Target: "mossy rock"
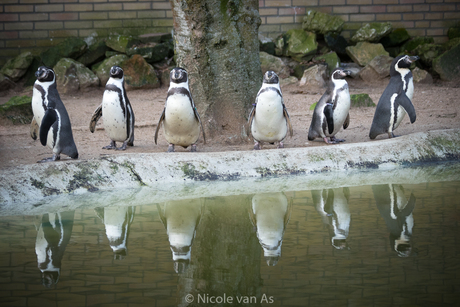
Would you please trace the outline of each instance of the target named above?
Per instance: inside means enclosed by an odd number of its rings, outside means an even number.
[[[28,96],[13,96],[9,101],[2,105],[0,105],[0,113],[1,117],[9,121],[13,124],[28,124],[31,122],[33,115],[32,107],[31,106],[32,98]]]
[[[75,37],[70,37],[57,45],[50,48],[44,52],[40,56],[42,61],[46,66],[50,67],[54,67],[57,62],[62,58],[68,58],[75,59],[81,56],[87,49],[87,45],[85,41],[79,38]]]
[[[310,60],[317,51],[317,47],[316,34],[312,32],[306,32],[300,29],[292,29],[286,32],[288,38],[287,43],[287,55],[291,57],[297,61],[306,61]]]
[[[460,36],[460,27],[452,27],[448,29],[447,35],[449,39],[459,38]]]
[[[137,89],[159,88],[161,84],[159,80],[153,67],[145,61],[145,60],[141,55],[135,54],[131,58],[126,60],[120,65],[124,71],[126,90]]]
[[[415,37],[406,42],[401,48],[401,52],[411,52],[420,45],[426,44],[430,44],[434,43],[434,41],[433,37],[425,37],[417,36],[419,37]]]
[[[351,108],[352,107],[373,107],[377,106],[375,104],[368,94],[364,93],[360,94],[354,94],[350,95]]]
[[[31,52],[25,52],[7,61],[0,71],[2,73],[10,78],[14,81],[17,81],[24,75],[31,64],[34,58]]]
[[[302,29],[320,34],[335,33],[339,34],[342,30],[344,26],[344,21],[340,17],[336,16],[328,15],[328,14],[313,10],[307,11],[302,23]]]
[[[329,52],[329,53],[319,56],[315,57],[314,60],[317,61],[324,61],[327,65],[327,74],[328,76],[331,75],[332,71],[340,66],[340,60],[338,56],[335,52]]]
[[[384,37],[380,40],[380,43],[386,48],[399,46],[403,44],[405,42],[410,39],[410,35],[409,34],[405,28],[397,28],[399,29],[394,29],[390,34]]]
[[[365,41],[370,42],[378,42],[382,38],[387,35],[392,31],[392,26],[390,22],[384,23],[368,23],[363,26],[355,33],[351,39],[352,42],[361,42]]]
[[[122,35],[110,35],[106,40],[106,45],[110,48],[121,53],[126,53],[128,49],[132,47],[134,45],[140,43],[140,41],[132,36]]]
[[[77,61],[88,67],[95,63],[104,59],[106,51],[108,50],[108,48],[104,40],[100,40],[95,43],[92,44],[84,54],[77,59]]]
[[[443,45],[435,44],[423,44],[414,49],[413,53],[420,57],[420,60],[423,65],[430,67],[432,66],[432,61],[446,51],[445,47]]]

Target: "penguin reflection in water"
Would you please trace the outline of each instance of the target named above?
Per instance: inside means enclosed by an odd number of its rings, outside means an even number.
[[[196,152],[196,146],[200,133],[200,127],[203,134],[203,141],[206,143],[205,135],[200,118],[190,92],[189,85],[188,74],[186,70],[180,67],[176,67],[170,71],[170,83],[164,109],[160,117],[155,133],[154,142],[157,144],[158,133],[161,125],[163,123],[165,138],[169,144],[167,152],[174,152],[175,144],[185,148],[191,145],[191,151]]]
[[[255,141],[254,150],[260,150],[263,142],[267,142],[271,144],[278,142],[278,148],[284,148],[283,140],[285,139],[289,128],[290,135],[292,138],[293,131],[288,113],[283,101],[283,99],[279,83],[279,79],[276,73],[272,71],[267,71],[263,77],[263,83],[257,95],[255,103],[250,113],[248,121],[251,129],[251,133]]]
[[[127,146],[133,146],[134,138],[134,113],[125,91],[124,84],[124,73],[122,68],[118,66],[112,66],[110,72],[110,77],[106,85],[101,105],[96,109],[90,121],[90,131],[94,133],[97,122],[103,115],[104,119],[104,128],[112,142],[107,146],[103,147],[103,149],[108,149],[125,150]],[[122,146],[118,148],[116,146],[116,141],[123,142]]]
[[[67,211],[69,212],[53,213],[44,214],[41,219],[37,234],[35,249],[37,257],[38,267],[42,273],[42,283],[45,287],[50,288],[58,282],[60,275],[62,258],[64,254],[67,244],[69,243],[72,231],[74,218],[74,211]]]
[[[197,228],[204,212],[204,206],[202,200],[198,198],[199,199],[192,199],[171,201],[165,202],[163,211],[160,205],[157,205],[160,218],[167,232],[173,259],[176,273],[184,273],[189,265],[191,258],[191,249]]]
[[[42,146],[48,145],[53,151],[53,156],[37,162],[59,161],[61,152],[74,159],[78,159],[78,152],[73,137],[71,125],[69,116],[57,90],[56,83],[55,72],[50,68],[42,66],[38,68],[35,74],[37,78],[33,88],[32,107],[34,116],[31,123],[30,132],[32,138],[36,141],[38,133]]]
[[[400,124],[406,113],[409,115],[410,122],[414,123],[416,119],[416,113],[412,101],[414,91],[413,78],[412,73],[409,68],[413,62],[419,59],[417,56],[402,55],[395,58],[392,62],[390,69],[390,80],[381,97],[376,108],[372,124],[369,135],[370,139],[374,139],[381,134],[388,133],[389,138],[395,137],[394,131]]]
[[[316,138],[321,137],[327,144],[333,144],[346,141],[343,139],[338,139],[334,137],[340,130],[343,125],[343,129],[345,129],[349,126],[350,116],[349,118],[350,100],[350,95],[347,81],[345,80],[346,76],[350,75],[350,71],[337,68],[331,73],[331,80],[326,91],[315,106],[311,123],[308,134],[308,140],[312,141]]]
[[[127,254],[127,250],[129,231],[135,215],[135,207],[129,206],[109,206],[107,207],[95,209],[96,215],[101,219],[105,226],[106,233],[109,243],[114,255],[114,260],[122,260]]]
[[[403,185],[385,184],[383,185],[376,185],[372,186],[375,201],[378,209],[385,222],[390,233],[390,247],[396,252],[399,257],[409,257],[412,250],[411,241],[412,232],[414,221],[412,213],[415,207],[416,199],[412,192],[408,201],[406,197]]]
[[[292,205],[288,201],[284,193],[265,193],[263,194],[257,194],[253,196],[251,209],[249,213],[250,218],[253,225],[256,229],[258,239],[264,251],[264,256],[268,266],[272,266],[276,265],[281,255],[281,247],[285,229],[290,219]]]
[[[349,249],[347,241],[351,220],[351,216],[348,203],[350,195],[349,188],[345,187],[341,188],[318,190],[311,190],[312,198],[317,211],[319,212],[322,217],[323,221],[329,228],[332,246],[337,249],[341,250],[345,249]]]

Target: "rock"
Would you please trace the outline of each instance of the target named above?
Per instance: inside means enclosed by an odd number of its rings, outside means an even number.
[[[170,33],[146,33],[148,34],[143,34],[138,36],[140,41],[143,43],[160,43],[170,41],[172,38],[172,34]]]
[[[348,56],[346,52],[346,48],[349,45],[347,41],[343,36],[337,34],[331,33],[329,33],[324,36],[324,39],[327,45],[332,51],[336,52],[339,56],[343,57],[344,56]]]
[[[106,45],[110,48],[121,53],[126,53],[128,49],[132,47],[133,45],[141,43],[140,42],[140,41],[131,36],[121,35],[110,35],[106,40]]]
[[[413,77],[413,81],[416,83],[428,84],[432,84],[433,83],[433,79],[431,75],[428,72],[417,67],[415,67],[412,71]]]
[[[459,38],[460,36],[460,26],[455,26],[457,27],[452,27],[448,29],[447,35],[450,40],[455,38]]]
[[[351,107],[373,107],[377,106],[375,104],[368,94],[364,93],[360,94],[354,94],[350,95],[350,99]]]
[[[319,56],[315,57],[314,60],[315,61],[323,61],[326,63],[327,67],[327,75],[330,75],[334,69],[339,67],[340,65],[340,60],[336,53],[334,52],[329,52],[329,53]]]
[[[308,10],[303,18],[302,27],[305,31],[313,32],[324,35],[328,33],[334,33],[339,34],[342,30],[344,25],[344,21],[340,17],[336,16],[332,16],[324,13],[312,10]]]
[[[170,73],[174,66],[166,66],[168,67],[164,67],[157,70],[160,77],[160,83],[162,87],[169,87],[170,83]]]
[[[15,83],[9,78],[0,72],[0,92],[8,90],[8,89],[13,88],[15,87]]]
[[[341,68],[344,69],[348,70],[350,73],[350,77],[355,78],[359,77],[359,75],[361,71],[363,68],[357,64],[355,63],[341,63]]]
[[[450,50],[453,47],[460,43],[460,37],[458,37],[456,38],[450,39],[450,40],[445,43],[444,42],[444,47],[446,51]]]
[[[288,38],[287,41],[287,55],[300,62],[309,60],[313,57],[317,50],[316,34],[311,32],[306,32],[302,30],[298,29],[292,29],[288,31],[287,30],[286,34]]]
[[[0,113],[1,117],[10,121],[14,124],[30,124],[33,116],[33,113],[31,105],[32,98],[27,96],[15,96],[11,97],[9,101],[2,105],[0,105]]]
[[[303,75],[299,83],[299,86],[306,87],[307,91],[311,93],[322,93],[326,85],[325,79],[327,78],[326,71],[326,66],[319,64],[320,65],[315,65],[305,70]]]
[[[432,61],[432,65],[433,63],[433,68],[440,76],[442,80],[454,80],[460,78],[460,43],[459,43],[448,51],[444,53]]]
[[[303,75],[305,70],[312,66],[313,65],[310,65],[301,63],[297,65],[296,65],[293,70],[293,75],[299,80],[301,79]]]
[[[46,51],[41,54],[40,57],[45,66],[54,67],[58,61],[62,58],[68,58],[75,59],[81,56],[87,49],[87,45],[85,41],[79,38],[75,37],[70,37],[65,40],[57,45],[50,48]]]
[[[123,62],[121,66],[123,68],[124,72],[126,89],[129,90],[134,89],[138,89],[159,88],[161,84],[158,78],[152,65],[148,64],[145,60],[141,55],[135,54],[130,58]]]
[[[374,44],[366,42],[359,42],[354,46],[350,46],[346,48],[347,53],[354,62],[361,66],[365,66],[373,59],[377,56],[382,55],[390,55],[385,50],[381,44]]]
[[[87,91],[91,88],[99,86],[99,79],[92,71],[82,64],[72,59],[67,58],[63,58],[55,65],[54,70],[56,74],[56,81],[59,92],[67,94],[75,93],[81,91]]]
[[[377,81],[386,77],[390,75],[390,69],[393,58],[387,55],[380,55],[372,59],[360,73],[360,77],[365,81],[371,82],[373,81]]]
[[[35,73],[38,69],[39,67],[43,65],[39,56],[34,56],[31,64],[24,75],[22,80],[24,80],[24,87],[31,86],[35,83],[36,79]]]
[[[99,79],[100,81],[100,85],[104,87],[110,77],[110,70],[112,66],[116,65],[121,66],[121,65],[124,61],[128,59],[128,58],[129,57],[124,54],[119,54],[106,59],[101,63],[100,63],[93,65],[92,69],[93,71]]]
[[[174,52],[171,45],[168,43],[150,43],[146,46],[141,47],[136,45],[128,49],[127,50],[126,55],[131,56],[137,54],[141,55],[148,63],[154,63],[159,62],[169,57]]]
[[[425,44],[417,46],[413,51],[413,54],[415,54],[420,57],[420,62],[424,65],[430,67],[432,66],[432,61],[446,51],[445,47],[443,45],[433,44]]]
[[[362,27],[352,36],[351,41],[354,42],[378,42],[382,38],[387,35],[392,31],[392,26],[390,22],[384,23],[367,23]]]
[[[259,54],[261,66],[262,73],[264,74],[266,71],[271,70],[275,72],[280,78],[286,78],[290,76],[290,71],[289,67],[285,64],[281,58],[274,56],[264,52],[260,52]]]
[[[263,52],[265,52],[271,55],[275,55],[275,49],[276,45],[275,44],[271,38],[266,37],[259,33],[258,35],[259,41],[259,50]]]
[[[275,55],[278,56],[287,56],[287,38],[288,40],[286,33],[283,34],[278,36],[275,40]]]
[[[434,43],[434,39],[431,37],[415,37],[403,44],[403,45],[401,48],[401,52],[405,53],[409,53],[419,46],[420,45]]]
[[[33,60],[33,56],[31,52],[24,52],[14,58],[8,60],[5,64],[0,71],[2,73],[8,77],[13,81],[18,81],[26,72]]]
[[[104,40],[100,40],[90,45],[85,53],[77,59],[77,61],[88,67],[95,63],[104,59],[106,51],[108,51],[108,48]]]
[[[395,29],[389,34],[381,39],[380,42],[385,48],[386,49],[389,47],[394,47],[402,45],[405,42],[410,39],[410,35],[409,34],[405,28],[398,28],[396,29]]]
[[[286,86],[297,83],[299,81],[296,77],[292,76],[288,77],[284,79],[281,79],[280,82],[280,86]]]

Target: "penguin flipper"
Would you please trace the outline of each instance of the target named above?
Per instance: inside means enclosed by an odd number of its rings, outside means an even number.
[[[404,94],[400,95],[397,96],[396,101],[401,107],[403,107],[406,112],[409,116],[411,124],[412,122],[413,124],[416,120],[416,114],[415,109],[410,99]]]
[[[156,145],[157,143],[157,139],[159,130],[162,122],[164,121],[165,117],[165,109],[164,109],[161,115],[158,123],[156,129],[154,139]]]
[[[250,127],[252,124],[252,122],[254,118],[256,110],[256,104],[253,104],[253,108],[251,109],[248,119],[248,123]]]
[[[293,135],[293,131],[288,112],[284,104],[283,105],[283,110],[284,116],[286,119],[289,129],[290,137],[294,136]]]
[[[349,113],[348,113],[343,125],[343,128],[344,130],[348,128],[350,120],[350,116]]]
[[[201,132],[202,130],[204,144],[206,144],[206,140],[205,133],[200,117],[197,110],[195,106],[193,106],[194,114],[196,118],[199,122],[201,127]]]
[[[328,103],[325,107],[324,106],[323,112],[325,116],[327,124],[329,134],[332,134],[334,130],[333,110],[333,105]]]
[[[409,216],[412,212],[414,210],[415,206],[416,199],[413,193],[411,193],[410,197],[404,208],[401,212],[403,215],[404,216]]]
[[[34,141],[35,140],[36,140],[39,133],[39,128],[38,124],[35,119],[35,117],[34,116],[31,122],[30,129],[30,135]]]
[[[98,121],[102,116],[102,103],[94,112],[92,116],[90,121],[89,128],[92,134],[93,133],[94,133],[96,125]]]
[[[43,146],[46,146],[47,142],[48,133],[52,125],[57,121],[58,115],[56,110],[51,108],[48,108],[45,113],[40,126],[39,137],[40,135],[40,141]]]
[[[160,205],[158,203],[156,204],[159,215],[159,217],[161,221],[165,228],[166,230],[167,228],[167,222],[166,217],[165,217]]]

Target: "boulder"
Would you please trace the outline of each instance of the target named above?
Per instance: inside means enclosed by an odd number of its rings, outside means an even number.
[[[349,45],[347,41],[343,36],[333,33],[329,33],[324,36],[324,39],[327,45],[332,51],[336,52],[339,56],[343,57],[344,56],[348,56],[346,52],[346,47],[350,46]]]
[[[350,101],[351,107],[373,107],[377,106],[375,104],[368,94],[364,93],[360,94],[351,94],[350,97]]]
[[[452,27],[448,29],[447,35],[450,40],[455,38],[459,38],[460,36],[460,26],[455,26],[457,27]]]
[[[281,79],[280,81],[280,85],[281,87],[286,86],[297,83],[299,81],[296,77],[292,76],[288,77],[284,79]]]
[[[288,38],[287,41],[287,55],[300,62],[310,60],[316,54],[317,48],[316,34],[312,32],[306,32],[302,30],[298,29],[292,29],[288,31],[287,30],[286,34]]]
[[[296,65],[293,70],[293,75],[299,80],[301,79],[303,75],[305,70],[312,66],[313,65],[303,64],[305,63],[301,63],[297,65]]]
[[[396,29],[395,29],[389,34],[381,39],[380,42],[385,48],[400,46],[401,45],[405,42],[410,39],[410,35],[409,34],[405,28],[398,28]]]
[[[103,62],[93,65],[92,69],[93,71],[99,79],[100,81],[100,85],[104,87],[110,77],[110,70],[112,66],[116,65],[121,66],[121,65],[124,61],[128,59],[128,58],[129,57],[124,54],[119,54],[106,59]]]
[[[18,56],[8,60],[5,64],[0,71],[2,73],[8,77],[13,81],[18,81],[26,72],[28,68],[31,64],[33,60],[33,56],[31,52],[25,52],[18,55]]]
[[[341,63],[341,68],[344,69],[348,70],[350,73],[350,77],[354,78],[358,78],[360,73],[363,68],[359,65],[355,63]]]
[[[123,35],[110,35],[106,40],[106,45],[110,48],[121,53],[126,53],[129,48],[136,44],[139,44],[140,42],[139,40],[131,36]]]
[[[275,44],[271,38],[266,37],[259,33],[258,37],[259,39],[259,50],[263,52],[265,52],[271,55],[275,55],[275,49],[276,45]]]
[[[169,57],[174,52],[171,45],[168,43],[150,43],[145,45],[135,45],[128,49],[127,49],[126,53],[129,57],[135,54],[141,55],[148,63],[154,63],[159,62]]]
[[[170,41],[172,38],[172,34],[170,33],[146,33],[148,34],[143,34],[138,36],[139,40],[143,43],[160,43]]]
[[[260,58],[261,68],[263,75],[266,71],[270,70],[274,71],[280,78],[286,78],[290,76],[290,70],[288,66],[283,62],[281,58],[271,55],[265,52],[260,52],[259,54]]]
[[[393,58],[387,55],[380,55],[372,59],[360,73],[360,77],[365,81],[373,82],[371,81],[377,81],[386,77],[390,75],[390,69]]]
[[[75,93],[81,91],[87,91],[91,88],[99,86],[99,80],[97,76],[89,69],[81,63],[69,58],[63,58],[55,65],[54,70],[56,74],[56,81],[58,89],[60,93],[68,94]]]
[[[90,45],[85,53],[77,59],[77,61],[88,67],[95,63],[104,59],[106,51],[108,51],[108,48],[104,40],[100,40]]]
[[[417,67],[415,67],[412,71],[413,77],[413,81],[416,83],[428,84],[432,84],[433,83],[433,79],[431,75],[428,72]]]
[[[460,78],[460,43],[459,43],[446,52],[441,55],[432,61],[432,65],[433,63],[433,68],[440,76],[442,80],[455,80]]]
[[[312,10],[308,10],[306,14],[303,19],[302,25],[302,29],[306,31],[324,35],[328,33],[334,33],[339,34],[342,30],[344,25],[344,21],[340,17],[336,16],[332,16],[325,13],[320,12]]]
[[[62,58],[68,58],[75,59],[81,56],[87,49],[87,45],[85,41],[79,38],[75,37],[69,37],[57,45],[50,48],[41,54],[40,57],[45,66],[54,67],[58,61]]]
[[[13,88],[15,87],[15,83],[9,78],[0,72],[0,92],[8,90],[8,89]]]
[[[326,84],[325,79],[327,78],[326,71],[326,65],[319,64],[311,67],[304,71],[304,73],[299,83],[299,86],[305,87],[308,92],[312,93],[323,93],[324,89],[326,88]]]
[[[135,54],[130,58],[123,62],[121,66],[124,70],[125,84],[127,90],[136,89],[159,88],[161,84],[152,65],[148,64],[145,60],[141,55]]]
[[[169,66],[165,67],[159,68],[157,70],[160,77],[160,83],[162,87],[169,87],[170,83],[170,73],[174,66]]]
[[[376,44],[365,42],[359,42],[354,46],[350,46],[346,48],[347,53],[354,62],[361,66],[367,65],[371,60],[380,55],[384,55],[389,56],[389,54],[383,47],[380,43]]]
[[[432,66],[432,61],[446,51],[445,47],[443,45],[435,44],[425,44],[417,46],[413,51],[413,54],[415,54],[420,57],[420,62],[424,65],[430,67]]]
[[[409,53],[411,52],[420,45],[434,43],[434,39],[431,37],[422,37],[418,36],[420,37],[415,37],[411,39],[405,43],[401,46],[401,52],[405,53]]]
[[[378,42],[382,38],[387,35],[392,31],[392,26],[390,22],[384,23],[368,23],[363,26],[352,36],[351,41],[354,42]]]
[[[315,57],[314,60],[316,62],[321,61],[319,62],[324,62],[327,66],[327,75],[330,75],[334,69],[339,67],[340,65],[340,60],[336,53],[334,52],[330,52],[323,55]]]
[[[280,35],[275,39],[274,44],[275,42],[275,55],[278,56],[287,56],[287,38],[288,40],[286,33]]]
[[[31,105],[32,98],[28,96],[15,96],[11,97],[9,101],[2,105],[0,105],[0,114],[3,119],[5,119],[13,124],[30,124],[31,120],[33,116],[33,113]]]
[[[451,39],[445,43],[443,44],[445,45],[443,45],[446,51],[450,50],[453,47],[460,43],[460,37],[455,38]]]
[[[36,79],[35,72],[37,71],[39,67],[43,65],[39,56],[34,56],[31,64],[24,75],[22,80],[24,80],[24,86],[31,86],[35,83]]]

